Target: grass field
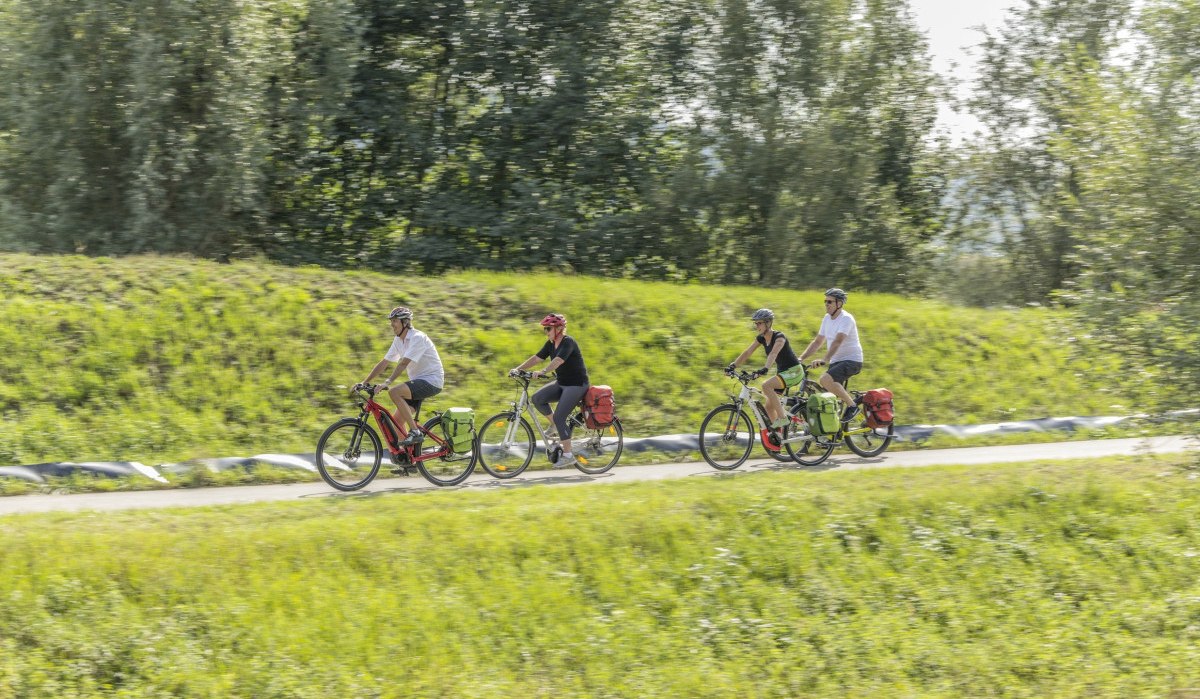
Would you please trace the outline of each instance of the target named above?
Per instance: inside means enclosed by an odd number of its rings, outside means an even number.
[[[0,697],[649,697],[1149,697],[1200,684],[1200,485],[1195,456],[1069,463],[837,473],[760,473],[659,483],[375,497],[333,497],[314,502],[151,512],[0,517]]]
[[[429,404],[432,409],[468,404],[483,418],[503,408],[515,391],[503,373],[537,350],[543,339],[535,322],[550,309],[566,312],[596,381],[615,388],[621,416],[630,436],[694,431],[705,413],[735,387],[718,370],[752,341],[747,317],[758,306],[772,307],[800,349],[813,337],[822,314],[821,293],[682,285],[535,274],[465,274],[413,279],[374,273],[289,268],[249,261],[226,265],[175,258],[100,258],[0,255],[0,464],[48,461],[135,460],[153,464],[205,456],[310,451],[324,426],[351,410],[342,387],[362,378],[389,346],[386,310],[403,302],[418,309],[417,325],[436,339],[447,367],[448,390]],[[888,385],[896,394],[901,423],[970,423],[1065,414],[1117,414],[1138,409],[1148,398],[1136,376],[1117,370],[1118,358],[1100,355],[1078,362],[1064,315],[1047,309],[972,310],[884,295],[854,294],[848,308],[857,315],[867,354],[867,367],[856,386]]]

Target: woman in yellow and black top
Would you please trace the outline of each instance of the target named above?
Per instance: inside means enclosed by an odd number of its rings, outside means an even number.
[[[798,384],[804,379],[804,371],[786,336],[783,332],[773,330],[774,312],[764,308],[756,311],[752,317],[756,334],[755,341],[729,366],[731,370],[748,360],[758,346],[762,346],[767,356],[763,369],[769,369],[774,363],[779,373],[763,382],[762,389],[765,396],[764,407],[771,422],[772,429],[778,429],[788,425],[788,419],[781,400],[784,389]]]

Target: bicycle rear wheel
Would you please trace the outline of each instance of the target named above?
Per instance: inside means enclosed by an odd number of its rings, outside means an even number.
[[[844,437],[845,444],[857,455],[868,458],[878,456],[886,450],[893,439],[893,424],[885,427],[871,428],[866,425],[866,418],[861,411],[847,426]]]
[[[580,415],[574,418],[578,423],[572,438],[572,447],[577,461],[576,468],[584,473],[593,475],[604,473],[616,465],[623,451],[623,430],[619,420],[615,418],[612,424],[594,429],[587,429]]]
[[[461,483],[472,473],[476,460],[476,451],[474,442],[470,451],[465,453],[454,453],[449,450],[449,446],[443,446],[430,439],[424,443],[422,454],[441,454],[432,458],[427,458],[417,462],[417,467],[425,478],[432,483],[439,486],[452,486]],[[442,416],[436,416],[424,423],[423,428],[426,433],[442,435]]]
[[[785,440],[799,436],[793,429],[789,427],[789,432],[785,437],[784,447],[793,460],[797,463],[804,466],[817,466],[829,458],[837,444],[831,443],[821,444],[816,442],[814,438],[802,442],[790,443]],[[792,415],[804,418],[804,407],[798,403],[788,412]],[[807,426],[807,422],[802,423]]]
[[[331,425],[321,436],[316,447],[315,460],[318,471],[324,481],[334,488],[343,491],[353,491],[364,487],[377,475],[382,459],[382,445],[374,429],[357,419],[345,418]],[[369,451],[362,451],[366,440]]]
[[[699,449],[706,462],[711,466],[719,470],[735,470],[747,460],[753,447],[754,437],[749,416],[734,404],[725,404],[713,409],[704,419],[701,426],[699,438]]]
[[[504,479],[512,478],[523,472],[530,464],[535,452],[535,441],[532,428],[527,420],[512,412],[496,414],[488,419],[479,430],[479,438],[477,442],[477,451],[480,464],[484,470],[495,478]],[[511,428],[513,430],[511,440],[506,438]]]

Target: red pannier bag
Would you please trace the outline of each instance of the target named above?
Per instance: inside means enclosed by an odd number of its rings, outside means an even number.
[[[866,425],[871,428],[885,427],[891,424],[894,419],[893,395],[890,390],[883,388],[876,388],[863,394],[862,402],[866,415]]]
[[[612,389],[606,385],[594,385],[589,387],[584,398],[584,408],[585,424],[588,429],[598,429],[612,424],[615,418],[615,401]]]

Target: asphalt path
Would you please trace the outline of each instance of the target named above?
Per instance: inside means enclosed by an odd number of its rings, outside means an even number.
[[[140,509],[229,505],[273,501],[298,501],[332,497],[357,497],[426,492],[437,490],[466,490],[483,491],[546,485],[570,485],[633,482],[744,473],[766,470],[811,471],[917,467],[944,465],[971,465],[1177,452],[1200,449],[1200,443],[1187,436],[1081,441],[1005,446],[911,451],[884,454],[873,459],[864,459],[844,450],[837,451],[829,460],[817,467],[802,467],[766,459],[753,459],[734,472],[718,472],[703,462],[679,463],[618,467],[605,474],[590,477],[575,470],[529,471],[511,480],[496,480],[479,470],[461,485],[453,488],[437,488],[420,477],[378,479],[360,491],[345,493],[335,491],[323,482],[291,484],[63,495],[49,494],[0,497],[0,515],[60,511],[108,511]]]

